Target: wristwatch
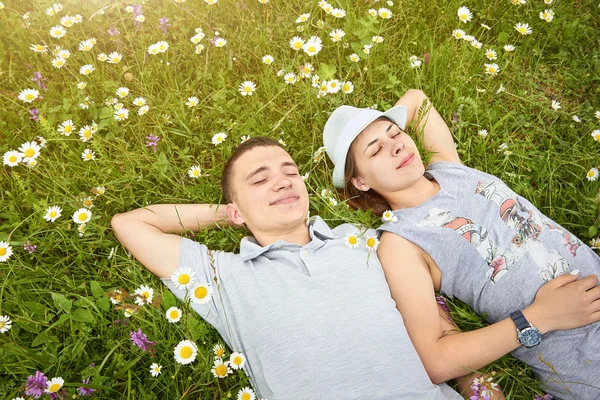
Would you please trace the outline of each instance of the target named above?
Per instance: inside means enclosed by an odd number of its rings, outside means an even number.
[[[510,317],[514,322],[517,328],[517,341],[525,347],[530,348],[537,346],[541,343],[542,336],[538,329],[533,326],[526,318],[520,310],[519,310],[514,312],[510,313]]]

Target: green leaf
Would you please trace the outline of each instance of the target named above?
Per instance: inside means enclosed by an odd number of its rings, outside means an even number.
[[[90,311],[86,309],[80,308],[74,310],[71,314],[71,316],[72,320],[89,323],[93,323],[94,322],[94,318]]]
[[[43,332],[36,336],[36,337],[31,344],[31,347],[35,347],[40,345],[43,344],[53,342],[59,342],[59,340],[56,336],[48,334],[47,332]]]
[[[56,307],[57,307],[64,310],[65,312],[70,313],[73,304],[72,300],[67,299],[64,295],[57,293],[51,293],[51,295],[54,301]]]
[[[97,299],[95,303],[101,309],[105,311],[109,311],[110,309],[110,305],[109,298],[105,297],[104,297]]]
[[[47,309],[48,308],[39,303],[35,302],[25,302],[24,304],[32,313],[37,314],[44,315]]]
[[[103,107],[101,110],[99,115],[99,119],[106,119],[111,117],[114,113],[113,109],[109,107]]]
[[[589,229],[589,237],[594,237],[598,232],[598,230],[596,226],[590,226]]]
[[[104,296],[104,292],[99,283],[95,281],[90,282],[90,286],[92,293],[95,298],[98,298]]]
[[[320,66],[319,70],[319,74],[318,74],[322,81],[323,80],[328,80],[333,78],[336,72],[336,67],[325,63],[321,63]]]
[[[501,44],[505,43],[507,42],[509,37],[508,33],[503,31],[504,32],[500,32],[498,36],[498,43]]]
[[[163,303],[162,303],[165,309],[165,310],[176,305],[176,300],[174,296],[170,290],[166,290],[163,294]]]

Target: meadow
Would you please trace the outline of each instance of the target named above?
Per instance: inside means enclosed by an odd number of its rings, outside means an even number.
[[[333,225],[348,221],[376,227],[380,219],[369,213],[350,210],[336,194],[331,181],[331,166],[321,148],[321,131],[330,113],[341,104],[387,110],[409,88],[423,89],[449,125],[464,164],[497,176],[593,248],[599,249],[600,209],[600,4],[596,1],[536,0],[325,1],[273,0],[158,0],[136,1],[82,0],[42,1],[4,0],[0,5],[0,154],[4,154],[0,179],[0,398],[4,398],[200,399],[253,398],[240,392],[250,384],[242,368],[221,379],[215,371],[215,355],[230,361],[230,353],[216,332],[128,253],[115,238],[109,221],[114,214],[157,203],[221,203],[220,175],[227,156],[246,137],[267,136],[281,140],[300,167],[311,196],[311,215],[319,215]],[[507,355],[485,369],[510,399],[530,399],[545,394],[527,366]],[[213,248],[236,252],[246,232],[230,227],[187,234]],[[486,325],[483,319],[458,301],[449,301],[452,315],[464,331]],[[199,347],[194,363],[182,364],[173,357],[173,349],[183,340],[191,340]],[[47,381],[55,384],[56,393],[42,394]],[[178,320],[165,313],[174,307],[179,311]]]

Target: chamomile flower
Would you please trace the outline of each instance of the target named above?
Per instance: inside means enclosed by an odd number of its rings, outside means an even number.
[[[157,48],[160,53],[163,53],[167,51],[169,47],[169,44],[165,41],[160,41],[156,43]]]
[[[243,135],[241,138],[240,144],[244,143],[245,142],[251,138],[249,135]]]
[[[142,105],[138,110],[138,115],[141,116],[148,112],[150,108],[148,105]]]
[[[64,380],[60,377],[56,377],[49,380],[48,380],[47,384],[47,388],[45,389],[45,393],[57,393],[62,387],[64,383]]]
[[[359,62],[360,60],[360,56],[358,54],[354,53],[349,56],[349,57],[351,61],[355,62]]]
[[[31,50],[37,53],[46,53],[48,49],[46,45],[32,44],[30,48],[30,50]]]
[[[591,135],[594,139],[595,141],[599,141],[600,143],[600,130],[594,130],[591,134]]]
[[[549,23],[550,21],[551,23],[554,17],[554,13],[553,10],[549,9],[548,9],[546,10],[545,10],[539,14],[540,19],[544,20]]]
[[[485,52],[486,57],[490,60],[494,60],[497,59],[497,52],[492,49],[489,49],[485,50]]]
[[[370,16],[375,17],[377,16],[377,10],[373,9],[370,9],[367,11]]]
[[[171,323],[175,323],[180,321],[182,317],[182,312],[179,308],[175,307],[170,307],[166,312],[166,319]]]
[[[136,106],[140,107],[146,104],[146,99],[142,97],[138,97],[134,99],[132,103],[133,104]]]
[[[385,8],[379,8],[379,9],[377,12],[380,17],[384,19],[389,19],[392,17],[392,13],[389,9]]]
[[[489,132],[486,129],[482,129],[478,131],[478,135],[484,138],[488,136]]]
[[[153,299],[153,296],[154,292],[152,288],[146,285],[140,285],[140,287],[133,293],[136,295],[135,302],[137,305],[142,306],[146,304],[151,304]]]
[[[369,251],[373,251],[377,250],[379,244],[379,240],[375,237],[373,236],[366,238],[366,246]]]
[[[301,23],[306,22],[309,18],[310,17],[310,13],[305,13],[303,14],[302,14],[296,19],[296,23]]]
[[[51,206],[47,208],[46,213],[43,218],[47,221],[50,222],[55,222],[55,220],[61,216],[62,209],[58,206]]]
[[[544,3],[548,5],[551,4],[552,4],[553,0],[544,0]]]
[[[503,49],[507,52],[511,52],[515,50],[515,46],[513,45],[508,44],[503,47]]]
[[[342,90],[345,94],[349,94],[353,92],[354,88],[353,83],[350,81],[344,81],[341,86]]]
[[[190,108],[192,108],[198,105],[199,104],[199,100],[198,97],[192,96],[193,97],[188,97],[187,101],[185,104]]]
[[[213,291],[211,286],[208,282],[204,282],[196,284],[191,290],[189,294],[193,303],[200,304],[206,304],[211,300]]]
[[[519,6],[525,4],[526,4],[526,0],[511,0],[511,3],[514,5]]]
[[[177,288],[181,290],[190,288],[194,281],[195,273],[191,268],[185,267],[180,267],[175,270],[170,278],[172,282]]]
[[[92,216],[92,212],[86,208],[81,208],[74,212],[74,213],[72,217],[73,221],[77,224],[81,224],[86,223],[90,221]]]
[[[522,35],[528,35],[532,33],[532,29],[530,28],[528,24],[524,23],[518,23],[513,27]]]
[[[562,108],[563,107],[561,107],[559,102],[555,100],[552,100],[551,106],[554,110],[558,110]]]
[[[600,238],[594,238],[590,240],[589,243],[591,249],[600,249]]]
[[[93,38],[92,38],[80,42],[78,49],[81,51],[90,51],[94,46],[96,42],[97,41]]]
[[[224,132],[219,132],[212,137],[212,144],[216,146],[220,144],[227,138],[227,134]]]
[[[241,353],[236,352],[232,352],[230,356],[229,364],[233,370],[243,369],[244,368],[246,361],[245,356]]]
[[[467,7],[463,6],[458,9],[457,14],[460,21],[466,24],[468,22],[472,19],[472,13]]]
[[[386,210],[382,215],[382,221],[385,222],[397,222],[398,220],[397,216],[390,210]]]
[[[108,63],[115,64],[119,63],[122,59],[122,55],[120,53],[116,52],[111,52],[108,56]]]
[[[411,68],[417,68],[421,66],[422,64],[422,62],[417,56],[413,55],[409,57],[409,63]]]
[[[304,52],[310,56],[313,56],[317,54],[321,51],[322,47],[322,42],[320,38],[316,36],[312,36],[304,45],[303,48]]]
[[[384,40],[385,39],[381,36],[377,35],[372,37],[372,42],[379,44],[383,42]]]
[[[345,32],[343,30],[339,29],[334,29],[334,30],[329,33],[331,34],[329,34],[332,41],[335,42],[341,41],[344,36],[345,36]]]
[[[162,366],[156,363],[152,363],[150,367],[150,373],[152,376],[153,377],[157,377],[161,372]]]
[[[593,167],[587,172],[586,177],[588,181],[596,181],[598,178],[599,172],[597,168]]]
[[[95,159],[95,152],[90,149],[85,149],[83,153],[82,151],[81,157],[83,160],[84,161],[90,161]]]
[[[87,125],[86,125],[81,128],[80,129],[79,133],[80,139],[81,140],[84,142],[85,142],[89,141],[92,137],[93,136],[93,132],[91,126]]]
[[[465,36],[465,31],[460,29],[455,29],[454,31],[453,29],[452,36],[456,39],[463,39]]]
[[[266,55],[262,57],[262,62],[267,65],[273,64],[274,60],[273,56],[269,55]]]
[[[332,8],[330,14],[335,17],[338,18],[343,18],[347,15],[346,14],[345,10],[337,8]]]
[[[117,289],[110,295],[109,299],[112,304],[116,305],[120,304],[123,300],[123,294],[120,289]]]
[[[313,71],[314,71],[314,67],[310,63],[306,63],[306,64],[301,65],[299,69],[300,69],[300,76],[304,78],[310,78]]]
[[[199,54],[204,50],[205,46],[201,44],[197,44],[199,45],[196,45],[195,50],[195,54]]]
[[[233,372],[231,368],[219,358],[216,358],[214,362],[213,369],[212,367],[211,371],[216,378],[224,378],[226,377]]]
[[[10,150],[12,151],[5,152],[3,156],[3,164],[12,167],[16,166],[22,161],[22,157],[21,153],[15,150]]]
[[[83,65],[80,69],[80,74],[84,75],[88,75],[93,72],[95,68],[90,64],[85,64],[87,65]]]
[[[225,354],[225,350],[221,344],[217,344],[213,347],[213,351],[216,357],[221,358],[223,358],[224,354]]]
[[[204,33],[200,33],[191,37],[190,40],[193,44],[199,44],[201,40],[205,37],[205,35]]]
[[[350,233],[345,237],[344,242],[349,248],[354,249],[358,247],[360,243],[360,239],[357,234],[353,233]]]
[[[194,165],[187,172],[189,177],[195,179],[200,177],[201,175],[201,170],[199,166],[198,165]]]
[[[253,390],[249,387],[245,387],[239,391],[237,396],[237,400],[256,400],[256,395]]]
[[[217,3],[217,0],[205,0],[205,2],[209,5],[213,5]]]
[[[600,111],[595,111],[595,117],[600,120]]]
[[[292,72],[290,72],[284,75],[284,80],[286,84],[295,84],[297,81],[297,76]]]
[[[304,45],[305,44],[303,39],[297,36],[294,36],[289,42],[290,47],[294,50],[297,51],[303,49]]]
[[[39,156],[41,147],[34,141],[30,141],[32,142],[27,142],[22,144],[18,149],[20,151],[23,162],[28,162],[35,159]]]
[[[4,241],[0,241],[0,262],[6,262],[11,255],[13,254],[12,247],[13,246],[10,246],[9,242]]]
[[[577,115],[573,115],[572,118],[574,122],[581,123],[582,121]]]
[[[72,27],[75,23],[75,21],[73,17],[68,15],[64,15],[66,16],[61,17],[60,22],[61,25],[67,28],[70,27]]]
[[[151,44],[147,49],[148,54],[153,55],[159,54],[160,52],[158,46],[155,44]]]
[[[485,73],[490,75],[493,76],[497,75],[499,69],[498,65],[494,63],[495,64],[485,64]]]
[[[125,108],[120,108],[114,111],[114,118],[119,121],[122,121],[128,119],[129,114],[129,110]]]
[[[254,82],[250,81],[245,81],[240,84],[240,85],[238,89],[242,96],[252,96],[253,93],[256,89],[256,85]]]
[[[66,30],[63,26],[58,25],[50,28],[49,34],[54,38],[61,38],[65,36],[67,31]]]
[[[125,98],[129,93],[129,89],[126,87],[119,87],[116,91],[116,95],[120,97],[121,98]]]
[[[226,39],[222,38],[216,38],[218,39],[214,40],[214,46],[217,47],[224,47],[227,43]]]
[[[39,91],[35,89],[24,89],[19,93],[18,98],[20,100],[24,102],[29,103],[33,102],[35,99],[39,97]]]
[[[81,81],[77,83],[77,88],[81,90],[85,89],[86,85],[87,87],[87,82],[85,82]]]
[[[145,22],[145,16],[140,14],[140,15],[135,16],[134,20],[138,22]]]
[[[11,329],[12,324],[12,320],[6,315],[2,315],[1,317],[0,315],[0,333],[6,333],[7,331]],[[2,246],[1,248],[0,246],[0,254],[1,252]]]
[[[189,364],[195,361],[197,354],[197,347],[195,343],[189,340],[184,340],[179,342],[177,346],[175,347],[174,352],[175,361],[180,364],[184,365]]]

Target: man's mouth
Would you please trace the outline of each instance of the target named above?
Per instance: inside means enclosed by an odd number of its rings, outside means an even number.
[[[299,196],[295,194],[289,194],[279,198],[270,204],[271,205],[276,205],[289,204],[294,202],[299,199]]]
[[[396,169],[400,169],[410,164],[411,164],[414,159],[414,154],[410,154],[406,156],[405,156],[400,163]]]

